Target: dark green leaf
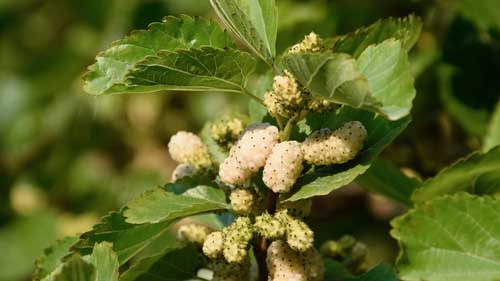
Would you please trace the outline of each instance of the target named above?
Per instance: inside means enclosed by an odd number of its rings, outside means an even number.
[[[157,188],[146,192],[128,204],[124,214],[127,219],[127,222],[136,224],[149,223],[154,223],[166,220],[170,220],[183,217],[211,211],[228,209],[224,192],[222,190],[207,186],[199,186],[188,190],[181,195],[177,195],[160,188]]]
[[[422,26],[421,19],[412,15],[410,15],[404,18],[391,18],[380,20],[367,27],[361,28],[353,32],[337,38],[334,40],[333,51],[338,52],[347,53],[357,58],[365,49],[371,45],[381,43],[387,39],[394,38],[401,41],[403,49],[407,52],[413,47],[419,37]]]
[[[210,0],[214,9],[227,28],[233,32],[246,46],[265,61],[272,65],[276,51],[275,48],[276,43],[278,16],[275,0]]]
[[[458,161],[449,167],[443,170],[436,176],[425,181],[420,188],[416,190],[412,198],[414,202],[424,202],[432,199],[438,196],[446,194],[451,194],[463,191],[476,192],[494,192],[499,190],[500,182],[500,147],[497,147],[484,154],[478,152]]]
[[[358,276],[354,276],[350,273],[338,263],[329,259],[327,259],[325,263],[326,273],[326,281],[397,281],[399,280],[397,275],[393,268],[387,264],[380,264],[363,274]]]
[[[194,19],[187,16],[183,16],[180,18],[168,17],[161,23],[154,23],[149,26],[148,30],[141,30],[133,32],[130,36],[118,41],[114,42],[109,49],[99,54],[96,59],[96,63],[89,67],[89,72],[84,76],[85,83],[84,90],[91,94],[96,95],[112,93],[118,93],[129,90],[122,86],[116,87],[124,84],[127,73],[134,68],[135,64],[143,60],[148,56],[155,55],[158,51],[163,50],[173,51],[180,49],[200,48],[204,46],[210,46],[216,48],[234,47],[229,36],[222,31],[216,23],[203,20],[198,18]]]
[[[391,163],[382,159],[377,159],[372,162],[370,168],[363,174],[356,179],[359,184],[367,190],[381,194],[401,203],[408,205],[412,205],[411,196],[415,189],[421,184],[418,180],[408,177],[404,174],[395,166]]]
[[[136,68],[128,73],[126,84],[118,85],[115,88],[120,92],[149,92],[166,90],[171,91],[211,91],[241,93],[246,82],[247,77],[253,70],[255,66],[255,60],[247,53],[231,49],[217,49],[209,47],[204,47],[200,49],[178,50],[177,52],[167,51],[159,51],[156,56],[151,56],[136,64]]]
[[[500,205],[497,198],[489,197],[479,197],[464,193],[451,196],[445,196],[423,203],[413,210],[392,222],[393,228],[392,234],[399,242],[401,250],[397,265],[402,279],[408,281],[419,281],[423,280],[432,281],[493,281],[500,280]]]
[[[66,237],[65,239],[59,240],[48,248],[45,249],[43,255],[37,259],[36,264],[36,270],[32,278],[36,281],[41,280],[44,278],[56,269],[62,261],[62,260],[70,251],[71,246],[72,246],[78,242],[78,237]]]
[[[495,111],[492,116],[490,120],[487,132],[484,138],[484,141],[482,149],[485,152],[496,146],[500,145],[500,100],[497,104]]]
[[[457,0],[458,5],[458,9],[461,14],[465,17],[473,22],[480,28],[486,31],[492,29],[500,30],[500,2],[496,0],[483,0],[480,4],[476,1],[472,0]]]
[[[306,119],[305,124],[301,124],[302,130],[308,134],[321,128],[325,128],[336,129],[346,122],[356,120],[361,122],[367,130],[368,134],[363,149],[355,159],[345,164],[321,167],[317,168],[314,173],[306,175],[299,179],[297,185],[298,187],[287,201],[294,201],[327,194],[355,180],[359,175],[364,173],[369,168],[371,163],[375,158],[410,122],[410,118],[405,118],[398,121],[389,121],[382,117],[369,112],[344,106],[337,112],[321,114],[310,114]]]

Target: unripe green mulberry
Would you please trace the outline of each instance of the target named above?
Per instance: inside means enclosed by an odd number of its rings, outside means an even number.
[[[250,262],[248,258],[240,263],[229,263],[223,260],[218,260],[214,261],[211,265],[213,272],[213,276],[212,281],[248,281],[250,278]]]
[[[301,91],[298,83],[292,75],[287,71],[285,71],[285,75],[279,75],[274,77],[273,90],[265,93],[264,100],[264,104],[272,116],[281,116],[289,118],[298,115],[306,107],[310,95],[307,92]]]
[[[289,219],[288,221],[286,235],[286,240],[289,246],[293,249],[300,252],[304,252],[312,248],[314,240],[314,234],[310,228],[304,222],[297,219]]]
[[[232,191],[230,195],[230,203],[233,210],[238,214],[243,215],[247,215],[251,214],[254,208],[256,201],[255,195],[250,189],[239,188]]]
[[[216,122],[211,125],[210,128],[211,137],[222,147],[226,149],[230,149],[233,144],[237,139],[240,133],[243,131],[244,127],[242,120],[235,118],[227,119],[227,118]]]
[[[263,214],[255,218],[254,228],[255,232],[264,237],[270,239],[276,239],[284,236],[286,231],[286,226],[278,219],[266,212],[263,213]]]
[[[272,192],[281,193],[288,192],[295,183],[303,168],[303,155],[300,144],[295,141],[285,141],[274,146],[274,147],[269,157],[266,162],[263,173],[263,180],[267,187],[274,191]]]
[[[304,40],[290,48],[289,53],[311,52],[319,52],[321,49],[321,39],[316,33],[312,32],[311,33],[305,36]]]
[[[302,219],[309,216],[311,211],[312,204],[312,200],[310,199],[306,199],[302,200],[294,201],[282,203],[278,203],[277,209],[279,210],[286,209],[288,214],[293,217]]]
[[[233,155],[228,156],[219,167],[219,174],[220,180],[226,184],[233,185],[233,186],[242,185],[249,180],[251,176],[251,172],[246,170],[242,169],[237,160]]]
[[[174,160],[180,163],[187,163],[191,164],[196,167],[203,167],[205,168],[211,166],[211,161],[207,146],[204,144],[198,136],[192,133],[188,132],[181,131],[172,136],[168,145],[168,149],[171,156]]]
[[[181,163],[183,164],[179,164],[174,170],[172,174],[172,182],[174,182],[180,179],[185,177],[189,177],[194,176],[197,172],[197,171],[196,167],[188,163]]]
[[[278,132],[279,132],[278,128],[267,123],[256,123],[247,127],[240,136],[238,141],[231,150],[230,157],[235,157],[237,163],[242,170],[252,173],[256,172],[265,165],[266,160],[271,152],[272,149],[277,142],[279,137]]]
[[[223,230],[224,238],[224,244],[223,255],[227,262],[232,263],[240,263],[244,261],[248,254],[248,242],[253,238],[253,232],[251,222],[248,217],[239,217],[229,226]]]
[[[224,236],[222,232],[218,231],[208,234],[203,244],[203,253],[208,257],[212,259],[219,258],[222,254],[224,246]]]
[[[268,280],[271,281],[308,281],[304,260],[300,254],[294,251],[284,242],[280,240],[276,240],[271,243],[267,250],[267,254],[266,261],[269,273]]]
[[[352,121],[344,124],[344,125],[332,132],[331,130],[327,128],[319,130],[311,134],[302,144],[302,150],[304,154],[304,158],[308,163],[316,165],[322,165],[341,164],[353,159],[358,153],[362,149],[364,141],[368,133],[360,121]]]
[[[192,223],[193,224],[189,224],[181,225],[178,230],[178,236],[179,240],[186,241],[199,244],[203,244],[207,236],[211,231],[211,229],[206,226]]]

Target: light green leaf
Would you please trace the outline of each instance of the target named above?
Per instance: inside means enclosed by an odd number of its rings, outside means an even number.
[[[96,243],[107,241],[113,243],[113,249],[117,255],[120,265],[122,265],[157,241],[162,239],[169,234],[169,227],[172,221],[165,221],[155,224],[136,225],[127,223],[121,212],[113,212],[102,219],[101,223],[97,225],[90,231],[82,235],[79,242],[74,248],[75,251],[83,255],[88,255],[92,253],[93,247]]]
[[[405,215],[393,221],[392,236],[398,240],[401,250],[400,256],[397,263],[401,278],[406,281],[450,281],[495,281],[500,280],[500,205],[498,200],[491,197],[479,197],[463,193],[458,195],[440,197],[431,201],[427,201]]]
[[[333,51],[337,52],[348,53],[356,58],[360,56],[363,51],[371,45],[381,43],[387,39],[394,38],[402,42],[402,46],[405,51],[408,52],[418,40],[422,27],[422,23],[421,19],[413,15],[402,18],[389,18],[378,21],[367,27],[361,28],[353,32],[334,39]]]
[[[117,281],[119,273],[118,271],[119,267],[119,263],[117,255],[113,252],[112,248],[112,244],[108,242],[102,242],[94,246],[93,252],[90,258],[91,263],[95,266],[95,279],[92,281]]]
[[[230,30],[253,52],[269,64],[273,64],[274,58],[276,52],[275,48],[276,42],[278,17],[278,13],[275,0],[210,0],[214,9],[226,27]]]
[[[255,80],[251,82],[252,84],[252,92],[254,96],[258,97],[263,100],[266,91],[271,90],[274,76],[274,72],[270,71],[265,74],[258,76]],[[248,110],[251,122],[262,122],[265,117],[268,113],[266,107],[262,104],[253,99],[248,103]]]
[[[247,76],[252,72],[255,66],[255,60],[247,53],[231,49],[216,49],[209,47],[204,47],[200,49],[180,50],[176,52],[166,51],[159,51],[156,56],[151,56],[136,64],[136,68],[128,73],[126,84],[114,87],[120,92],[150,92],[166,90],[169,91],[210,91],[240,93],[244,91],[243,88],[246,83]]]
[[[168,17],[161,23],[154,23],[149,26],[147,30],[134,31],[131,35],[121,40],[114,42],[109,49],[99,54],[96,59],[96,63],[89,67],[89,72],[84,76],[85,83],[84,90],[90,94],[96,95],[114,93],[119,93],[129,90],[123,87],[127,73],[134,68],[135,64],[143,60],[148,56],[155,55],[158,51],[163,50],[173,51],[180,49],[200,48],[206,46],[210,46],[214,48],[219,48],[234,47],[230,37],[222,31],[216,23],[197,18],[196,19],[186,16],[180,18]]]
[[[379,44],[370,46],[363,51],[357,60],[346,54],[326,52],[314,54],[289,54],[284,57],[284,65],[300,82],[314,94],[338,103],[370,110],[382,114],[392,120],[397,120],[409,114],[416,91],[414,87],[407,54],[400,41],[393,39],[389,39]]]
[[[421,183],[416,179],[408,177],[404,174],[395,166],[391,163],[382,159],[377,159],[372,162],[370,168],[355,180],[364,188],[370,191],[381,194],[398,202],[408,205],[412,205],[411,197],[413,192]]]
[[[57,281],[94,281],[96,277],[96,272],[95,268],[91,263],[86,261],[80,256],[77,254],[71,257],[61,268],[59,273],[56,274],[52,280]]]
[[[157,188],[146,192],[128,204],[124,213],[128,223],[138,224],[147,223],[155,223],[166,220],[170,220],[183,217],[211,211],[228,209],[224,192],[222,190],[207,186],[199,186],[188,190],[181,195],[177,195],[160,188]]]
[[[500,145],[500,100],[497,104],[496,108],[490,120],[487,132],[484,138],[482,150],[485,152],[496,146]]]
[[[70,251],[70,247],[77,243],[79,237],[68,237],[57,241],[52,245],[48,248],[45,249],[43,255],[38,258],[36,262],[36,270],[33,276],[33,280],[37,281],[41,280],[47,276],[52,272],[59,266],[63,259]]]
[[[369,168],[371,163],[384,148],[393,141],[396,136],[409,124],[410,119],[406,118],[396,121],[389,121],[370,112],[343,106],[337,113],[311,114],[306,118],[305,124],[301,124],[302,130],[308,134],[321,128],[325,128],[336,129],[346,122],[356,120],[361,122],[365,127],[368,133],[363,149],[355,159],[345,164],[320,167],[316,168],[315,172],[304,176],[299,179],[291,196],[285,201],[294,201],[328,194],[334,190],[352,182]]]
[[[497,147],[484,154],[477,152],[472,154],[465,158],[458,161],[449,167],[443,170],[436,176],[425,181],[420,188],[416,190],[412,198],[414,202],[424,202],[432,199],[438,196],[446,194],[451,194],[463,191],[476,192],[495,192],[495,189],[489,189],[496,185],[496,191],[500,191],[498,188],[500,185],[500,147]]]

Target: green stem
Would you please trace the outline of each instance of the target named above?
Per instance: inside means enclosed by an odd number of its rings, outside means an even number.
[[[242,93],[248,96],[254,100],[261,105],[265,107],[263,100],[249,92],[246,88],[242,87],[241,90]]]
[[[286,126],[282,130],[280,133],[280,141],[287,141],[289,140],[293,129],[299,119],[302,115],[298,115],[291,118],[287,121]]]

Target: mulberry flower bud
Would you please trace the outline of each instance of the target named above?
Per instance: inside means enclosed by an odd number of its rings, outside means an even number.
[[[196,224],[184,224],[186,225],[181,225],[178,230],[178,236],[179,240],[195,243],[199,244],[203,244],[207,236],[211,231],[207,226]]]
[[[285,71],[285,75],[279,75],[274,77],[273,90],[265,93],[264,100],[264,104],[272,116],[282,116],[290,118],[297,115],[304,109],[308,102],[309,94],[306,92],[301,91],[299,85],[293,76],[287,71]]]
[[[363,125],[358,121],[346,122],[342,127],[341,127],[332,132],[332,131],[326,128],[317,131],[311,134],[302,144],[302,149],[306,161],[311,164],[320,165],[341,164],[353,159],[358,153],[362,149],[364,141],[367,135],[367,132]]]
[[[191,164],[196,167],[203,167],[205,168],[211,166],[211,161],[207,146],[204,144],[198,136],[192,133],[188,132],[181,131],[172,136],[168,144],[168,149],[171,156],[174,160],[180,163],[187,163]]]
[[[295,141],[287,141],[275,145],[269,157],[266,162],[263,173],[263,180],[267,187],[274,191],[272,192],[281,193],[288,192],[295,183],[303,168],[302,161],[303,163],[303,155],[300,144]]]
[[[321,39],[316,33],[312,32],[311,33],[305,36],[304,40],[290,48],[289,53],[311,52],[319,52],[321,49]]]
[[[249,215],[253,211],[255,203],[255,194],[251,191],[248,189],[239,188],[234,190],[233,190],[230,195],[230,201],[232,209],[238,214],[243,215]]]
[[[244,127],[243,121],[237,118],[227,119],[227,118],[216,122],[211,125],[210,128],[211,137],[222,147],[226,149],[230,149],[233,144],[237,139],[240,133],[243,131]]]
[[[288,221],[286,235],[286,240],[289,246],[293,249],[300,252],[304,252],[308,250],[313,246],[314,238],[314,234],[311,229],[307,225],[307,224],[300,220],[292,218],[289,218]]]
[[[237,186],[235,185],[242,185],[251,177],[251,173],[247,170],[243,170],[239,164],[234,156],[230,155],[231,156],[227,157],[219,167],[219,176],[222,182],[226,184]]]
[[[221,256],[223,251],[224,237],[223,233],[219,231],[216,231],[211,233],[207,235],[202,248],[204,254],[208,257],[212,259],[219,258],[217,257]]]
[[[211,267],[213,270],[213,276],[212,281],[248,281],[250,277],[250,262],[248,258],[247,258],[240,263],[229,263],[223,260],[217,260],[212,263]]]
[[[240,263],[244,261],[248,254],[247,250],[248,246],[248,242],[252,239],[253,235],[252,227],[250,219],[247,217],[239,217],[231,225],[227,227],[223,230],[224,238],[224,245],[223,254],[225,259],[230,263]]]
[[[197,172],[197,168],[192,165],[188,163],[181,163],[183,164],[179,164],[174,170],[172,174],[172,182],[175,182],[180,179],[185,177],[189,177],[194,176]]]
[[[267,123],[255,123],[246,128],[240,136],[239,140],[230,152],[230,157],[234,156],[239,166],[242,170],[254,173],[264,166],[265,162],[274,146],[278,141],[278,128]]]
[[[318,251],[314,248],[311,248],[311,249],[304,253],[304,257],[306,272],[307,277],[308,275],[308,281],[321,281],[324,279],[325,269],[323,260],[321,256]]]
[[[255,218],[254,228],[255,232],[264,237],[270,239],[276,239],[284,236],[286,231],[286,226],[278,219],[272,216],[269,213],[265,212],[263,214]]]
[[[293,217],[302,219],[309,216],[311,211],[312,204],[312,200],[310,199],[306,199],[302,200],[296,201],[282,203],[278,203],[277,209],[279,210],[286,209],[288,214],[292,216]]]
[[[308,281],[307,275],[303,258],[298,253],[293,250],[281,240],[276,240],[271,243],[267,250],[267,254],[266,261],[269,273],[268,280],[271,281]]]

